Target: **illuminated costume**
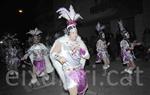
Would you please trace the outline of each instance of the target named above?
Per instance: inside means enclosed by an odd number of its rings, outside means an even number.
[[[134,73],[133,72],[134,67],[135,68],[134,60],[135,56],[133,55],[133,51],[135,43],[130,43],[129,38],[130,37],[128,31],[127,32],[123,25],[122,21],[121,20],[119,21],[118,22],[122,36],[123,36],[123,38],[120,43],[121,51],[121,55],[123,63],[123,64],[127,64],[127,67],[124,71],[130,74]]]
[[[103,31],[104,27],[105,28],[104,24],[102,27],[99,22],[96,27],[96,30],[100,33],[98,33],[99,35],[99,39],[96,44],[97,56],[96,64],[97,63],[98,63],[102,61],[104,62],[103,69],[107,69],[110,67],[109,63],[110,65],[108,50],[107,52],[107,48],[109,44],[107,44],[105,39],[105,35]]]
[[[31,62],[33,66],[33,71],[31,83],[33,84],[37,82],[37,80],[36,76],[40,77],[44,76],[45,80],[48,80],[49,78],[50,77],[46,74],[49,73],[53,72],[53,68],[50,62],[48,55],[49,51],[47,47],[44,44],[40,43],[40,39],[39,37],[40,33],[42,33],[41,31],[36,28],[34,29],[36,30],[31,30],[26,34],[31,34],[33,37],[34,42],[32,43],[34,43],[28,50],[23,59],[27,59],[25,58],[29,57]]]
[[[7,70],[12,72],[9,73],[11,74],[15,73],[16,75],[20,74],[18,72],[18,67],[20,64],[20,55],[21,51],[20,53],[20,47],[17,45],[19,44],[18,40],[19,39],[13,38],[17,35],[15,34],[11,36],[8,34],[4,39],[2,42],[5,44],[6,48],[4,49],[5,51],[5,55],[6,53],[5,57],[5,61],[7,65]]]
[[[63,17],[63,18],[67,19],[67,23],[68,25],[66,29],[65,30],[65,35],[57,39],[53,45],[50,52],[50,56],[53,63],[53,65],[55,68],[60,77],[61,81],[62,80],[64,87],[65,90],[68,90],[74,87],[77,87],[77,91],[79,95],[84,95],[85,91],[86,91],[88,86],[86,76],[86,74],[84,70],[85,60],[88,59],[89,59],[89,53],[86,46],[78,34],[77,38],[73,41],[71,41],[69,37],[69,34],[75,32],[77,32],[76,25],[76,20],[82,17],[78,14],[76,14],[72,6],[70,6],[69,11],[70,9],[70,13],[67,9],[63,8],[61,8],[56,12],[60,14],[59,18]],[[66,59],[66,61],[63,65],[60,61],[60,60],[62,57]],[[78,47],[78,49],[75,49],[75,47]],[[55,50],[57,51],[54,51]]]

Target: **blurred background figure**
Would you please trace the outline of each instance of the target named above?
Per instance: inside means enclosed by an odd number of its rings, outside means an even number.
[[[98,32],[99,36],[98,34],[99,38],[99,39],[96,44],[97,56],[96,64],[97,63],[104,61],[102,62],[104,62],[103,69],[105,70],[109,68],[110,66],[109,53],[108,55],[107,47],[111,44],[108,42],[107,44],[105,37],[105,33],[104,35],[103,29],[106,27],[104,25],[100,25],[99,21],[96,27],[96,29],[99,33]]]
[[[20,74],[18,72],[18,68],[20,64],[20,59],[22,55],[22,51],[21,47],[19,43],[19,40],[15,37],[16,35],[17,34],[11,35],[9,33],[5,36],[4,37],[4,38],[1,42],[1,44],[5,45],[4,46],[2,51],[4,52],[3,55],[4,53],[3,58],[5,59],[4,63],[5,61],[7,68],[8,72],[9,70],[11,75],[16,74],[16,75]]]
[[[50,62],[50,60],[48,56],[49,52],[49,50],[44,44],[40,42],[41,40],[41,36],[39,35],[43,32],[36,28],[34,30],[30,30],[27,34],[33,35],[32,36],[32,43],[33,43],[27,51],[27,53],[23,56],[22,60],[26,60],[29,56],[30,60],[31,64],[32,62],[32,78],[30,83],[29,84],[29,85],[34,84],[36,84],[38,82],[37,77],[44,77],[44,78],[47,82],[49,79],[49,75],[47,74],[53,72],[53,68]]]

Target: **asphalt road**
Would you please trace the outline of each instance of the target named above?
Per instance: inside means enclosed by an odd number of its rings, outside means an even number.
[[[150,89],[149,91],[150,85],[150,62],[146,62],[141,60],[140,59],[135,61],[137,65],[137,67],[133,75],[131,76],[124,72],[123,71],[125,67],[126,66],[123,66],[119,60],[118,60],[111,62],[111,66],[107,72],[104,72],[102,69],[102,63],[98,64],[95,64],[94,59],[91,59],[85,68],[87,72],[87,73],[89,88],[86,94],[87,95],[150,95]],[[1,73],[0,71],[1,76],[0,79],[0,95],[68,95],[63,89],[61,82],[58,77],[56,73],[54,72],[51,74],[49,74],[51,80],[42,82],[42,78],[38,78],[39,82],[37,85],[32,86],[32,87],[28,85],[30,81],[31,77],[29,71],[31,69],[29,65],[24,65],[26,66],[21,66],[19,70],[20,70],[19,77],[13,76],[8,76],[12,79],[6,79],[7,75],[7,73],[4,67],[4,66],[0,68]],[[11,82],[11,86],[10,84]]]

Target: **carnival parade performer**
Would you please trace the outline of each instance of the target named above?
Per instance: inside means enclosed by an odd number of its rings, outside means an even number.
[[[79,18],[83,18],[79,14],[75,12],[73,7],[71,4],[69,10],[65,9],[67,8],[61,8],[57,10],[57,14],[58,12],[60,14],[59,18],[65,18],[67,21],[67,26],[65,30],[65,35],[57,39],[56,40],[53,45],[50,51],[50,56],[54,66],[63,83],[64,89],[68,91],[70,95],[84,95],[88,87],[86,75],[85,69],[84,71],[85,60],[90,58],[90,56],[86,46],[79,35],[78,36],[78,31],[76,27],[76,22]]]
[[[122,20],[119,20],[118,22],[121,33],[123,38],[120,43],[121,51],[121,55],[123,63],[123,64],[127,64],[127,67],[124,71],[130,74],[132,74],[134,69],[136,68],[136,66],[134,62],[135,57],[133,52],[134,46],[139,45],[141,44],[136,42],[131,43],[129,40],[130,36],[127,30],[124,28]]]
[[[32,68],[33,70],[32,75],[31,84],[35,84],[37,81],[37,77],[43,77],[46,79],[44,80],[49,80],[49,78],[48,73],[49,73],[53,72],[53,68],[50,62],[48,55],[49,55],[49,51],[47,47],[42,43],[40,43],[41,36],[39,35],[43,32],[38,29],[36,27],[35,30],[31,30],[26,34],[28,34],[32,35],[33,39],[33,45],[28,49],[26,54],[23,56],[22,60],[24,60],[28,58],[29,57],[33,67]]]
[[[5,61],[7,65],[7,70],[11,72],[10,73],[11,75],[15,74],[18,75],[19,74],[18,69],[18,68],[20,64],[21,50],[21,48],[19,46],[19,42],[17,38],[15,38],[16,34],[12,35],[8,34],[8,35],[4,37],[3,41],[2,41],[5,46],[4,50],[5,52],[4,56],[5,54]]]
[[[100,25],[100,23],[98,22],[96,27],[96,31],[97,30],[99,35],[99,39],[96,44],[97,58],[96,63],[98,63],[102,61],[104,62],[103,69],[105,70],[109,68],[110,66],[109,53],[108,55],[107,47],[108,47],[110,43],[108,42],[107,44],[105,38],[105,33],[104,35],[103,29],[105,29],[105,26],[104,25]]]

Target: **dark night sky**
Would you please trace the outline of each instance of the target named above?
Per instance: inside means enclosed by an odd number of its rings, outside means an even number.
[[[56,1],[65,2],[65,0],[56,0],[53,4],[54,0],[1,0],[0,3],[0,13],[1,11],[0,20],[0,28],[1,30],[0,35],[7,32],[12,33],[18,32],[16,33],[20,34],[18,35],[25,36],[21,34],[24,34],[30,30],[28,29],[34,29],[32,28],[38,27],[42,30],[48,32],[52,29],[50,29],[52,25],[55,13],[53,12],[56,10],[52,9],[58,6],[56,5],[52,5],[56,3]],[[140,10],[140,8],[142,8],[141,4],[142,0],[115,0],[111,1],[111,0],[106,0],[107,1],[108,1],[110,6],[113,7],[117,7],[117,8],[122,10],[115,15],[120,16],[118,15],[120,12],[121,16],[123,13],[131,11],[131,13],[133,13]],[[97,6],[93,7],[94,11],[97,9],[100,11],[102,8],[103,6],[104,8],[104,9],[109,6],[105,6],[105,2],[104,3],[98,4],[98,8]],[[21,9],[25,12],[19,14],[18,10]],[[80,1],[78,0],[71,0],[74,2],[78,2]],[[128,9],[131,9],[132,7],[133,11]],[[85,1],[86,0],[82,0],[79,2],[83,1]],[[106,1],[104,0],[102,0],[102,1]],[[92,16],[92,11],[91,14]],[[134,2],[136,1],[136,3]]]
[[[13,33],[18,32],[16,33],[21,34],[25,33],[31,29],[35,28],[37,26],[38,20],[39,22],[41,18],[39,18],[42,14],[44,19],[45,15],[50,14],[52,10],[53,6],[52,5],[52,0],[1,0],[0,3],[0,13],[1,11],[0,20],[1,31],[0,34],[1,36],[4,33],[8,33],[6,32]],[[19,13],[18,10],[21,9],[23,10],[23,13]]]
[[[9,31],[14,32],[20,30],[19,28],[23,27],[23,23],[24,25],[29,22],[30,22],[31,19],[32,21],[32,11],[35,6],[35,4],[29,0],[27,0],[31,2],[27,2],[26,0],[6,0],[2,2],[1,5],[0,12],[1,10],[0,23],[2,31],[1,33],[4,32],[11,32]],[[20,9],[24,10],[24,14],[23,12],[22,14],[17,11]]]

